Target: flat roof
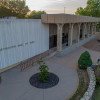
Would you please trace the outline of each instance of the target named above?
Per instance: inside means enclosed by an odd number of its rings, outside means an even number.
[[[76,23],[89,22],[100,22],[100,18],[99,17],[95,17],[83,16],[78,15],[64,14],[43,14],[42,16],[41,14],[42,23]]]

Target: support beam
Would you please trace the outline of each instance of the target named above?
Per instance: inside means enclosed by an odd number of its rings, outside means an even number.
[[[69,29],[68,38],[68,46],[72,46],[72,41],[73,29],[73,25],[75,25],[70,23],[69,25]]]
[[[85,38],[86,30],[86,23],[83,23],[82,35],[82,40],[86,39]]]
[[[57,51],[60,52],[62,51],[62,33],[63,25],[65,24],[57,24]]]
[[[77,28],[77,38],[76,42],[78,43],[80,39],[80,31],[81,23],[78,23]]]

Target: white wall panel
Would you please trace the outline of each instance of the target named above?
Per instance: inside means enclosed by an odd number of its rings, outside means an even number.
[[[0,69],[4,68],[21,61],[29,58],[39,54],[48,50],[49,48],[49,26],[44,24],[42,24],[40,19],[0,19]]]

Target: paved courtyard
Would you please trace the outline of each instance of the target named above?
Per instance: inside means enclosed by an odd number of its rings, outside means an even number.
[[[38,72],[39,72],[38,67],[40,66],[36,65],[22,72],[20,72],[19,68],[14,68],[7,71],[1,74],[2,78],[2,83],[0,85],[0,100],[67,100],[74,94],[77,89],[79,81],[78,79],[77,70],[75,69],[79,68],[77,66],[77,62],[79,57],[82,52],[86,51],[86,50],[90,52],[93,62],[94,63],[96,63],[97,59],[100,58],[100,52],[98,51],[92,50],[82,46],[71,52],[62,56],[54,56],[45,60],[46,63],[49,67],[49,71],[54,73],[58,76],[60,80],[58,84],[58,85],[55,86],[51,88],[47,89],[39,89],[31,86],[29,82],[29,78],[34,74]]]
[[[14,68],[6,72],[2,73],[2,79],[3,77],[2,84],[0,86],[0,100],[65,100],[69,98],[76,90],[78,85],[78,78],[77,74],[76,69],[72,68],[73,67],[68,67],[58,63],[51,61],[55,59],[56,58],[52,58],[48,60],[46,60],[46,64],[48,65],[50,69],[49,71],[54,73],[58,76],[60,80],[58,84],[58,85],[55,86],[51,88],[47,89],[39,89],[31,86],[29,82],[29,79],[31,76],[39,71],[38,68],[40,66],[36,65],[33,67],[29,69],[22,72],[20,72],[18,68]]]

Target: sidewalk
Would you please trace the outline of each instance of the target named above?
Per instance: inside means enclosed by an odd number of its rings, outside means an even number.
[[[0,100],[65,100],[69,98],[69,97],[73,95],[77,88],[78,84],[78,78],[76,69],[72,67],[62,64],[66,59],[68,62],[68,59],[63,58],[63,57],[59,59],[59,56],[58,58],[54,56],[55,57],[50,58],[45,61],[47,65],[48,65],[50,70],[48,71],[55,73],[57,75],[58,75],[60,81],[59,81],[58,85],[55,86],[51,88],[47,89],[39,89],[31,86],[29,82],[29,78],[34,74],[38,72],[39,72],[38,67],[40,66],[36,65],[29,69],[22,72],[20,72],[18,68],[14,68],[5,72],[1,74],[3,81],[2,79],[2,84],[0,86]],[[58,60],[61,60],[61,64],[60,62],[58,63]],[[70,58],[69,61],[70,63]],[[55,62],[56,60],[57,62]]]
[[[92,58],[94,64],[96,62],[99,57],[100,59],[100,52],[94,51],[81,46],[82,47],[77,48],[73,51],[68,54],[63,53],[65,54],[64,55],[60,57],[54,56],[45,60],[46,64],[48,65],[50,70],[49,71],[54,73],[58,76],[60,80],[58,84],[58,85],[55,86],[51,88],[47,89],[39,89],[31,86],[29,82],[29,78],[34,74],[40,71],[38,69],[39,66],[37,65],[33,66],[33,67],[22,72],[17,68],[14,68],[7,71],[1,74],[2,78],[2,83],[0,85],[0,100],[67,100],[74,94],[77,89],[78,83],[79,82],[77,73],[76,69],[78,68],[77,66],[77,62],[79,57],[81,53],[87,50],[91,54],[91,58]],[[64,52],[66,52],[65,50]]]

